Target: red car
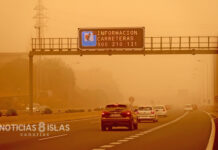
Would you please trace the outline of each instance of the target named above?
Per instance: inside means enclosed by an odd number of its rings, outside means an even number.
[[[106,105],[106,108],[103,110],[101,120],[101,127],[102,131],[103,131],[107,130],[105,129],[112,130],[112,127],[117,127],[121,126],[128,127],[129,130],[137,129],[138,127],[137,117],[135,113],[131,107],[127,105],[123,104],[109,104],[111,105]]]

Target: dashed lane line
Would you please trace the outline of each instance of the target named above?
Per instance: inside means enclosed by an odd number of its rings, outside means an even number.
[[[118,145],[122,143],[123,142],[113,142],[111,143],[109,144],[112,145],[110,144],[114,145]]]
[[[105,145],[101,146],[101,148],[110,148],[114,146],[115,145]]]
[[[42,141],[56,138],[67,136],[69,134],[61,134],[63,135],[59,135],[47,137],[39,139],[38,140],[38,141]]]
[[[134,136],[130,136],[130,138],[136,138],[140,136],[137,135],[132,135]]]
[[[130,140],[126,140],[122,139],[124,140],[118,140],[118,142],[126,142]]]
[[[128,138],[124,138],[127,140],[131,140],[135,138],[126,137]]]

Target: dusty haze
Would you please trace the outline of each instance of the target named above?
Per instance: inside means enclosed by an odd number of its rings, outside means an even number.
[[[164,0],[154,0],[150,1],[146,0],[110,0],[106,1],[100,0],[44,0],[43,4],[47,9],[45,14],[48,18],[45,24],[43,37],[77,37],[77,28],[82,27],[124,27],[145,26],[145,36],[182,36],[186,35],[191,36],[205,35],[218,36],[218,13],[217,8],[218,4],[218,0]],[[54,57],[61,59],[74,70],[75,76],[78,80],[77,84],[81,88],[85,89],[89,83],[87,78],[87,85],[83,82],[79,75],[90,70],[101,70],[110,74],[117,86],[117,90],[121,92],[123,96],[122,101],[127,101],[130,96],[134,96],[136,100],[136,104],[163,103],[200,103],[208,99],[213,100],[214,93],[213,89],[214,85],[214,59],[212,55],[162,55],[152,56],[84,56],[80,57],[76,56],[61,56]],[[37,36],[34,28],[35,22],[33,18],[36,12],[32,9],[37,5],[37,0],[21,0],[17,1],[11,0],[1,0],[0,5],[0,15],[2,22],[0,26],[0,52],[28,52],[30,49],[30,39]],[[103,77],[97,76],[96,79],[101,79],[108,80]],[[41,61],[37,57],[36,61]],[[94,86],[88,88],[96,88]]]

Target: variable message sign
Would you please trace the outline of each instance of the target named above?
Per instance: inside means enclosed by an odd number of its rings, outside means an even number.
[[[125,27],[127,28],[79,28],[79,37],[78,48],[81,50],[96,50],[100,49],[104,50],[106,49],[110,50],[117,49],[123,49],[121,50],[128,49],[136,50],[139,49],[144,49],[144,27],[130,28]]]

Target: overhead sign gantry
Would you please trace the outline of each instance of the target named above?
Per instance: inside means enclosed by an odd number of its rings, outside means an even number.
[[[32,38],[32,49],[29,53],[29,81],[30,110],[32,113],[33,107],[33,56],[36,55],[94,55],[132,55],[165,54],[218,54],[218,36],[187,36],[149,37],[145,37],[144,27],[132,27],[128,28],[82,28],[78,29],[78,38]]]

